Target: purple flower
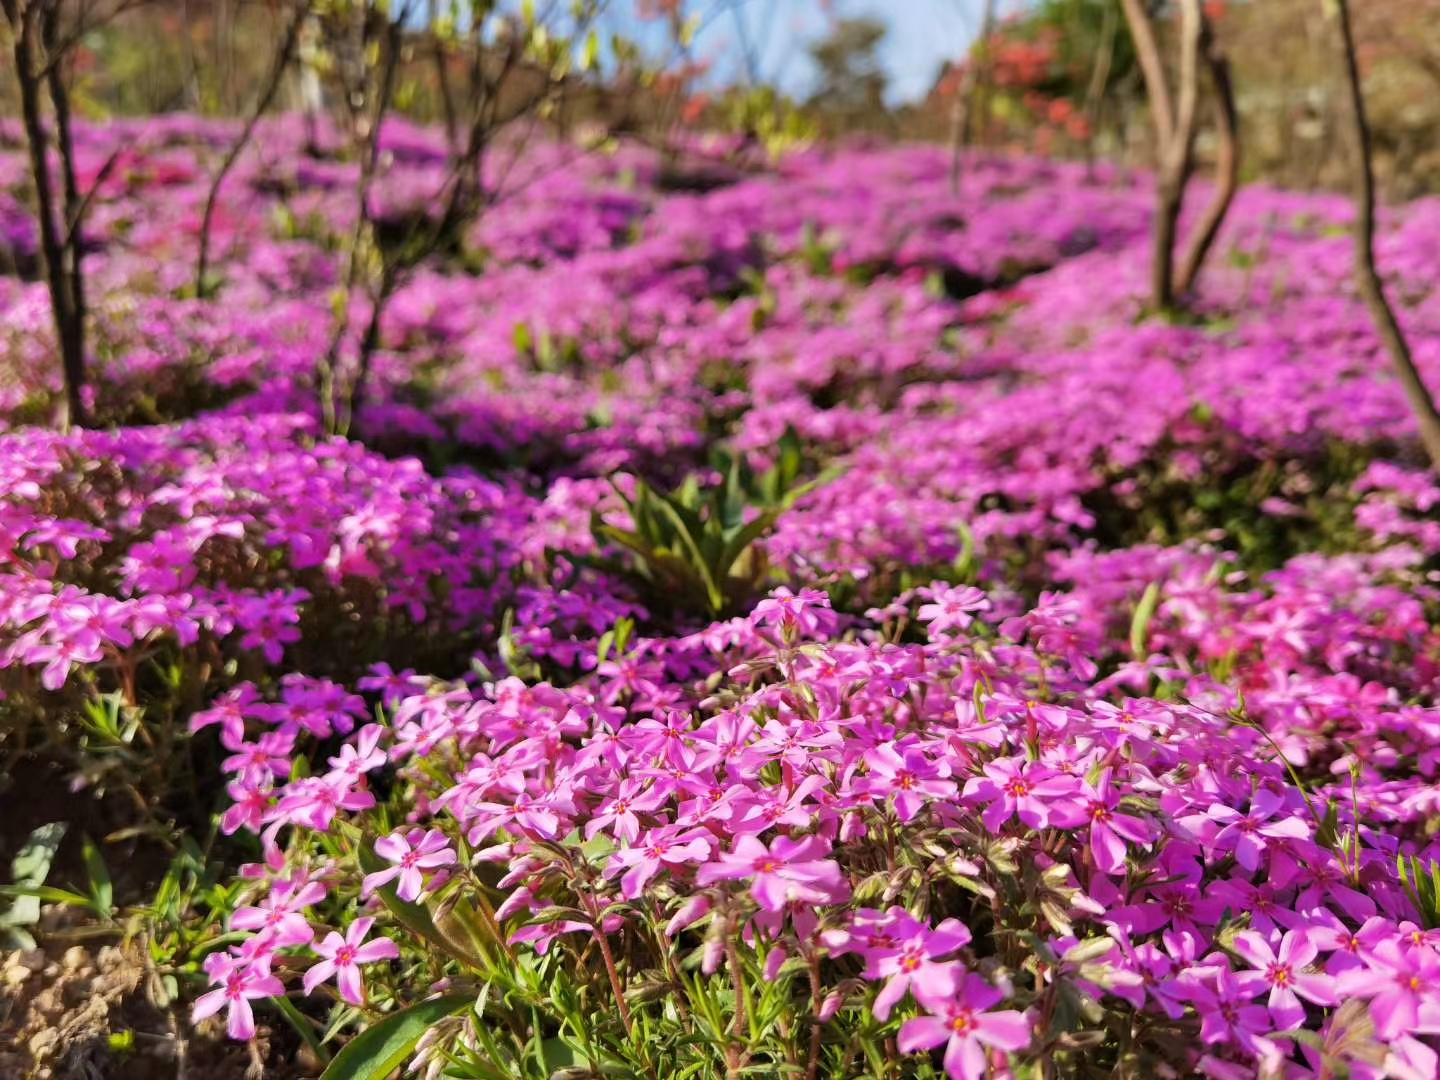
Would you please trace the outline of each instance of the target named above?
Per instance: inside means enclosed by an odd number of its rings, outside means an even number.
[[[206,959],[204,968],[212,983],[221,986],[197,998],[192,1009],[192,1020],[200,1021],[227,1007],[227,1032],[232,1039],[249,1040],[255,1036],[254,1018],[250,1000],[281,996],[285,992],[283,984],[270,973],[268,960],[244,961],[234,956],[213,952]]]
[[[1233,947],[1237,953],[1263,974],[1271,989],[1268,1004],[1270,1012],[1279,1030],[1291,1030],[1301,1025],[1305,1018],[1305,1008],[1299,998],[1325,1006],[1337,1004],[1334,979],[1325,975],[1306,971],[1318,954],[1318,949],[1303,931],[1289,931],[1281,937],[1278,949],[1274,949],[1264,935],[1254,931],[1247,931],[1236,935]]]
[[[1342,998],[1357,997],[1368,999],[1377,1034],[1381,1039],[1390,1040],[1404,1034],[1440,1033],[1440,955],[1431,947],[1416,948],[1392,939],[1379,942],[1371,949],[1359,953],[1364,966],[1343,972],[1336,979],[1337,991]]]
[[[1115,790],[1112,781],[1112,770],[1106,768],[1092,787],[1086,783],[1082,796],[1085,800],[1085,809],[1090,821],[1090,851],[1097,867],[1106,874],[1121,874],[1125,871],[1126,843],[1146,844],[1152,839],[1151,831],[1144,821],[1134,815],[1119,812],[1120,796]]]
[[[1278,1060],[1280,1051],[1265,1035],[1275,1030],[1269,1012],[1265,1007],[1253,1003],[1254,999],[1267,985],[1266,977],[1258,972],[1235,973],[1227,969],[1211,970],[1208,978],[1198,978],[1188,986],[1190,1002],[1201,1020],[1201,1039],[1207,1045],[1233,1044],[1266,1061]]]
[[[887,981],[874,1002],[874,1015],[882,1021],[887,1020],[895,1004],[909,991],[918,995],[922,992],[943,996],[950,991],[950,963],[938,962],[971,941],[970,931],[956,919],[946,919],[933,929],[916,919],[902,907],[892,907],[886,912],[862,911],[857,914],[854,930],[855,943],[846,950],[858,952],[866,961],[865,978]]]
[[[404,901],[415,902],[423,892],[426,872],[456,863],[456,854],[444,833],[434,829],[427,831],[415,828],[403,833],[397,833],[375,840],[374,851],[395,865],[366,875],[363,880],[362,891],[365,896],[398,876],[397,895]]]
[[[1243,813],[1220,803],[1212,804],[1205,815],[1220,827],[1210,843],[1219,851],[1232,851],[1240,866],[1251,873],[1258,869],[1269,840],[1305,840],[1311,837],[1311,828],[1300,818],[1284,813],[1284,798],[1271,791],[1262,788],[1253,796],[1249,810]]]
[[[1013,816],[1032,829],[1046,828],[1053,816],[1060,819],[1057,824],[1074,824],[1077,816],[1083,821],[1083,812],[1075,798],[1079,786],[1074,778],[1061,774],[1037,762],[1015,758],[999,758],[985,765],[983,777],[974,777],[966,782],[963,794],[966,802],[987,804],[981,816],[987,829],[996,833]]]
[[[343,936],[333,931],[322,941],[312,946],[314,952],[323,959],[307,970],[303,978],[304,991],[309,995],[323,982],[333,977],[339,990],[341,999],[350,1004],[358,1006],[364,1004],[364,989],[359,965],[397,958],[400,950],[392,940],[381,938],[364,944],[364,939],[372,927],[375,919],[368,917],[360,917],[350,924]]]
[[[697,884],[705,886],[724,880],[748,879],[751,883],[751,894],[762,909],[769,912],[780,912],[790,903],[821,904],[841,902],[849,896],[849,887],[838,863],[823,857],[830,853],[830,843],[821,837],[813,836],[796,841],[784,836],[777,837],[769,847],[752,834],[738,838],[731,853],[722,853],[717,861],[701,866],[697,873]]]
[[[988,1011],[1006,997],[1003,992],[978,975],[965,971],[957,965],[946,969],[946,976],[938,986],[915,987],[915,996],[928,1015],[907,1020],[899,1032],[898,1049],[907,1054],[945,1044],[944,1067],[951,1080],[981,1080],[988,1075],[988,1048],[1009,1052],[1023,1051],[1032,1041],[1032,1024],[1024,1013],[1014,1010]]]

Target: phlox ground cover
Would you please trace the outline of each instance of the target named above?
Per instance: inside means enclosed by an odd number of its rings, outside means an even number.
[[[1440,1073],[1439,489],[1424,468],[1404,402],[1350,287],[1344,201],[1256,188],[1243,192],[1188,319],[1143,317],[1150,181],[1113,167],[976,157],[953,196],[944,153],[912,148],[801,151],[704,193],[677,189],[652,151],[533,145],[456,256],[437,256],[405,278],[383,320],[373,396],[348,439],[323,434],[315,367],[331,333],[337,237],[353,226],[353,164],[302,154],[302,124],[269,122],[219,199],[214,296],[188,291],[198,219],[225,126],[181,117],[80,131],[82,160],[98,170],[118,139],[133,146],[104,180],[88,238],[95,299],[95,430],[58,433],[42,424],[57,386],[42,285],[1,279],[0,752],[64,761],[76,792],[129,796],[212,837],[216,888],[134,905],[190,1023],[243,1040],[285,1023],[337,1077],[404,1065],[433,1077],[1432,1077]],[[1440,315],[1432,291],[1440,202],[1419,201],[1386,217],[1379,252],[1424,373],[1440,377]],[[444,171],[436,135],[394,125],[374,198],[398,222],[423,212]],[[34,258],[15,188],[24,162],[0,153],[0,240]]]

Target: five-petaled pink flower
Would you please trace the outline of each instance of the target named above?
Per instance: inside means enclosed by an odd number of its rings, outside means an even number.
[[[1284,934],[1277,949],[1258,931],[1245,931],[1235,936],[1234,950],[1264,975],[1271,989],[1268,1002],[1269,1010],[1278,1030],[1292,1030],[1302,1024],[1305,1018],[1305,1008],[1299,998],[1324,1006],[1337,1004],[1333,977],[1306,970],[1319,953],[1316,946],[1302,930],[1293,930]]]
[[[232,1039],[247,1040],[255,1036],[255,1026],[251,1000],[284,995],[284,985],[270,973],[268,958],[260,957],[252,961],[221,953],[212,953],[205,959],[204,968],[213,983],[220,983],[219,987],[199,997],[192,1008],[192,1020],[200,1021],[227,1007],[227,1032]]]
[[[856,951],[866,959],[865,978],[886,981],[874,1004],[874,1015],[884,1022],[906,992],[946,995],[951,987],[951,963],[940,961],[971,941],[969,929],[955,919],[946,919],[933,928],[918,920],[905,909],[895,905],[886,912],[860,911],[853,930],[856,942],[848,951]]]
[[[342,1000],[356,1006],[364,1004],[364,990],[359,965],[397,958],[399,954],[398,946],[390,939],[380,938],[364,944],[364,939],[373,925],[374,918],[362,917],[355,920],[347,929],[344,936],[332,931],[324,940],[312,946],[314,952],[323,959],[307,970],[303,978],[304,988],[307,994],[312,993],[323,982],[334,977]]]
[[[796,841],[781,835],[768,847],[754,835],[744,835],[737,840],[732,853],[719,855],[718,861],[702,865],[697,872],[697,884],[704,886],[723,880],[747,879],[751,881],[751,894],[762,909],[771,912],[780,912],[790,903],[819,904],[843,902],[849,895],[849,887],[838,864],[823,857],[830,853],[830,843],[817,835]]]
[[[361,889],[366,896],[398,876],[397,894],[403,901],[412,902],[418,899],[425,886],[425,872],[456,864],[456,854],[444,833],[437,829],[425,830],[414,828],[404,833],[397,833],[375,840],[374,851],[394,865],[364,876]]]
[[[945,1044],[944,1067],[951,1080],[981,1080],[988,1072],[987,1047],[1007,1052],[1017,1052],[1026,1048],[1032,1040],[1032,1025],[1026,1014],[1016,1010],[987,1011],[1004,999],[1005,993],[978,975],[957,966],[949,968],[942,987],[915,987],[915,998],[930,1015],[909,1019],[900,1029],[897,1048],[907,1054]]]

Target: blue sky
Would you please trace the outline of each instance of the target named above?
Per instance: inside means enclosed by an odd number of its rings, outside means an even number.
[[[888,100],[893,104],[922,98],[932,85],[943,61],[960,54],[979,27],[981,0],[831,0],[830,9],[840,16],[869,16],[881,19],[889,27],[880,55],[889,79]],[[763,45],[758,48],[761,78],[778,83],[787,92],[803,97],[813,88],[814,70],[805,47],[824,34],[828,17],[820,0],[742,0],[738,7],[750,39]],[[727,4],[714,0],[693,0],[691,10],[710,16],[695,40],[696,55],[715,58],[722,78],[740,74],[739,33]],[[664,40],[660,26],[643,30],[631,23],[625,30],[650,43]]]

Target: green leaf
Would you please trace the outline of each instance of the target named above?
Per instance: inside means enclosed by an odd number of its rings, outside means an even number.
[[[461,921],[465,914],[455,909],[442,913],[438,919],[428,906],[403,900],[399,897],[393,882],[378,887],[375,891],[389,911],[412,932],[429,941],[443,953],[456,959],[477,970],[487,969],[489,962],[465,928]],[[363,845],[358,852],[358,859],[362,869],[370,874],[388,865]]]
[[[385,1080],[409,1060],[422,1036],[440,1020],[463,1013],[473,1007],[475,999],[472,994],[455,994],[422,1002],[389,1015],[372,1025],[345,1045],[322,1074],[322,1080]]]
[[[89,837],[85,837],[82,846],[82,854],[87,872],[93,909],[97,915],[108,920],[113,912],[113,886],[107,867],[99,850]]]
[[[1129,639],[1133,655],[1138,659],[1147,655],[1148,630],[1158,604],[1160,592],[1158,583],[1152,582],[1147,587],[1135,609],[1132,619]]]
[[[678,507],[668,499],[657,502],[658,509],[672,521],[681,540],[693,561],[693,568],[705,591],[713,610],[718,613],[724,606],[724,596],[690,526],[692,522],[699,529],[698,517]]]
[[[40,826],[31,832],[12,862],[11,877],[15,884],[7,889],[0,889],[0,896],[12,897],[15,901],[8,910],[0,913],[0,927],[9,928],[8,936],[21,948],[35,948],[35,940],[22,928],[39,922],[41,899],[63,902],[70,902],[57,896],[41,896],[40,892],[53,864],[54,857],[67,830],[67,825],[61,821]],[[81,904],[88,902],[82,897]]]

